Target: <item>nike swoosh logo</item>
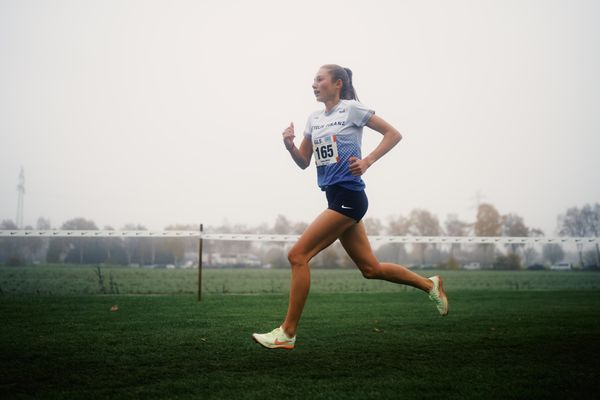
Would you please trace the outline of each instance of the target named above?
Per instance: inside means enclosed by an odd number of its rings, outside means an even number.
[[[343,205],[340,207],[343,209],[354,209],[352,207],[348,207]]]
[[[280,341],[276,339],[274,342],[275,345],[282,345],[289,344],[292,342],[288,341]]]

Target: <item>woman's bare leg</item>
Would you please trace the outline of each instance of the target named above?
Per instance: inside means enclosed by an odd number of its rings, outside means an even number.
[[[290,337],[295,336],[298,323],[300,319],[310,287],[310,270],[308,264],[310,260],[322,250],[330,245],[343,234],[343,232],[356,225],[356,221],[337,212],[327,209],[316,218],[307,228],[289,252],[288,257],[292,270],[288,310],[286,317],[282,325],[284,332]]]
[[[379,279],[401,284],[407,285],[429,292],[433,287],[432,281],[422,276],[417,274],[405,267],[397,264],[389,263],[379,263],[372,251],[363,222],[362,221],[343,232],[339,239],[347,253],[352,259],[360,270],[365,278],[372,279]]]

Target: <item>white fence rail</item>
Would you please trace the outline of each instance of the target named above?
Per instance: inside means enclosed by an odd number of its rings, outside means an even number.
[[[195,238],[207,240],[230,241],[282,242],[296,242],[300,235],[250,234],[222,234],[206,233],[198,231],[124,231],[102,230],[0,230],[0,237],[6,237],[21,238],[25,237],[56,238],[60,237],[97,238],[130,238],[134,237],[141,238]],[[461,237],[451,236],[369,236],[370,241],[377,243],[393,243],[416,244],[420,243],[433,244],[548,244],[552,243],[563,244],[600,244],[600,238],[594,237],[483,237],[465,236]]]

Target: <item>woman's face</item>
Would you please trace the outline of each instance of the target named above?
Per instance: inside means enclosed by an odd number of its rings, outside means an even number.
[[[339,97],[341,89],[342,83],[339,79],[336,83],[332,82],[331,75],[327,69],[321,68],[317,73],[314,79],[312,87],[317,101],[324,102],[331,100],[335,100],[336,96]]]

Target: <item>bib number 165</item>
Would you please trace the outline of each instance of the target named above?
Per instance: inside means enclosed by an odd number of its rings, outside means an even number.
[[[339,159],[337,146],[336,135],[327,136],[320,138],[314,139],[313,144],[315,155],[315,161],[317,166],[321,166],[333,164],[337,163]]]

